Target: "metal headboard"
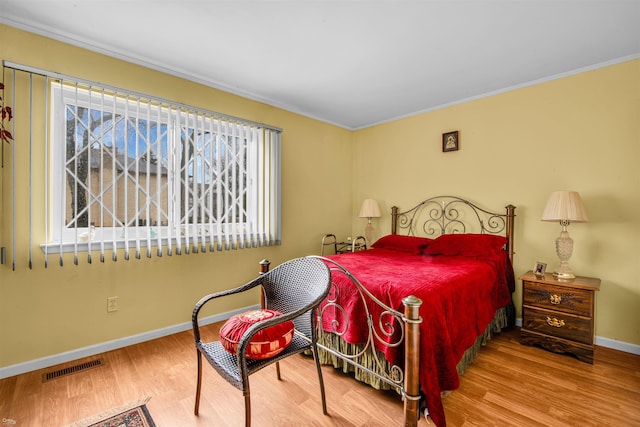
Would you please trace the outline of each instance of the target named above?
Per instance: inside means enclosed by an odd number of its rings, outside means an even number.
[[[467,200],[454,196],[437,196],[426,199],[407,211],[400,212],[397,206],[392,206],[391,219],[391,233],[430,237],[436,237],[443,234],[466,233],[475,233],[504,235],[508,241],[507,253],[513,262],[514,246],[514,232],[515,206],[510,204],[505,207],[507,213],[497,213],[486,210]]]

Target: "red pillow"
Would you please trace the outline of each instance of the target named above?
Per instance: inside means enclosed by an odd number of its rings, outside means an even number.
[[[372,246],[375,248],[381,248],[398,251],[411,253],[417,255],[422,254],[424,249],[433,241],[433,239],[422,237],[391,234],[378,239]]]
[[[497,235],[487,234],[449,234],[442,235],[435,239],[424,251],[425,254],[432,255],[444,255],[453,256],[457,255],[468,256],[490,256],[499,253],[503,250],[504,245],[508,242],[506,237]]]
[[[294,333],[294,323],[290,320],[259,331],[255,334],[247,347],[246,354],[248,359],[264,359],[272,357],[278,354],[286,348],[292,341]],[[280,312],[263,308],[262,310],[252,310],[233,316],[227,320],[220,330],[220,340],[224,348],[232,354],[236,355],[239,342],[244,332],[257,322],[282,315]]]

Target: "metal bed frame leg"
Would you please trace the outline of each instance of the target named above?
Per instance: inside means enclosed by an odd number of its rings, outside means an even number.
[[[420,326],[422,320],[419,314],[419,309],[422,303],[420,299],[414,296],[409,296],[403,299],[405,310],[406,335],[405,342],[405,383],[404,387],[405,391],[404,400],[404,423],[405,427],[416,427],[419,419],[419,403],[420,399],[419,380],[420,338]]]

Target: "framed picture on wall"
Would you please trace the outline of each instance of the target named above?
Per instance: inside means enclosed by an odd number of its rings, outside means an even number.
[[[448,132],[443,134],[442,147],[442,152],[457,151],[459,148],[459,134],[457,130],[452,132]]]

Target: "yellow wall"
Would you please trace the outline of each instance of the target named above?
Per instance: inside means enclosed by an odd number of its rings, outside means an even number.
[[[640,346],[640,127],[640,59],[602,68],[426,113],[357,131],[354,144],[354,206],[367,196],[377,198],[385,214],[393,204],[408,210],[424,197],[441,194],[462,196],[496,209],[509,204],[516,205],[516,234],[514,267],[517,275],[531,269],[537,261],[546,262],[551,270],[556,264],[554,241],[561,230],[558,224],[542,222],[540,217],[548,196],[554,190],[579,190],[585,204],[591,222],[570,225],[569,232],[575,242],[570,265],[578,275],[602,278],[602,284],[596,303],[596,336]],[[442,132],[460,131],[460,151],[441,153]],[[378,234],[387,232],[387,215],[376,222]],[[521,288],[520,283],[515,297],[520,317]]]
[[[35,263],[32,271],[27,268],[28,247],[23,243],[18,244],[16,272],[8,265],[0,265],[0,368],[33,360],[190,321],[193,306],[200,297],[210,292],[238,285],[257,275],[259,260],[267,258],[274,264],[299,256],[319,252],[322,235],[328,232],[344,235],[350,233],[352,189],[344,174],[333,174],[329,165],[343,171],[350,170],[352,132],[279,109],[35,35],[0,25],[0,59],[66,74],[153,95],[260,122],[284,129],[282,152],[282,187],[283,229],[281,246],[235,251],[123,261],[122,253],[117,262],[86,264],[86,254],[81,255],[79,266],[74,266],[70,256],[65,256],[65,266],[60,269],[55,256],[45,270],[39,235],[34,240]],[[20,240],[24,243],[28,222],[28,209],[25,196],[28,192],[28,142],[16,135],[15,146],[17,162],[16,172],[20,179],[17,193]],[[4,146],[5,164],[0,176],[2,196],[0,203],[0,245],[11,249],[10,223],[11,181],[10,165],[11,145]],[[206,313],[222,312],[257,303],[257,294],[250,299],[233,300]],[[106,313],[107,296],[118,296],[120,309],[115,313]],[[35,128],[44,127],[44,123],[34,123]]]
[[[283,128],[283,244],[277,247],[125,261],[86,264],[84,256],[76,267],[67,255],[63,269],[54,262],[45,270],[40,248],[34,244],[35,264],[31,271],[26,266],[27,247],[18,247],[18,268],[0,264],[0,368],[190,321],[193,304],[204,294],[240,283],[254,276],[260,259],[267,258],[275,264],[294,257],[319,252],[321,236],[330,231],[341,237],[362,233],[365,223],[357,215],[362,199],[374,196],[380,203],[385,217],[375,220],[377,235],[388,233],[389,209],[393,204],[407,209],[426,196],[449,194],[470,198],[486,206],[498,208],[510,203],[517,206],[515,271],[518,275],[531,268],[536,261],[555,263],[554,242],[560,226],[538,220],[549,192],[559,189],[578,190],[582,195],[592,222],[570,225],[570,232],[576,243],[571,265],[578,274],[603,278],[602,289],[597,298],[596,335],[640,346],[640,250],[640,173],[636,165],[640,155],[640,59],[352,132],[273,107],[18,30],[0,25],[0,58],[158,96]],[[5,165],[0,176],[0,246],[10,247],[10,169]],[[441,134],[453,130],[460,130],[460,152],[441,153]],[[18,155],[18,176],[25,176],[27,143],[17,138],[13,145]],[[216,305],[207,315],[256,303],[257,297]],[[106,313],[106,297],[119,296],[119,312]],[[21,199],[20,224],[25,228],[26,210]],[[24,179],[20,180],[19,195],[29,191]],[[5,160],[12,148],[4,146]],[[520,287],[515,298],[519,307]]]

